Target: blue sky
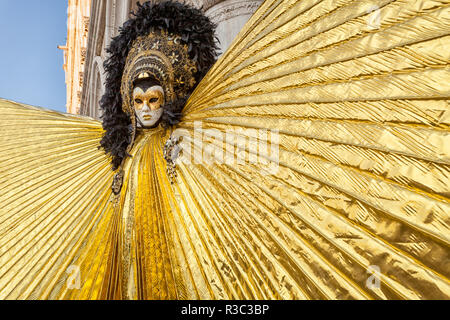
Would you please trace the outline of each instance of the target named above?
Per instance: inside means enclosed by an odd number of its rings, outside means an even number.
[[[0,0],[0,97],[7,99],[65,112],[66,98],[65,76],[63,69],[63,51],[56,47],[65,44],[67,35],[67,0]]]

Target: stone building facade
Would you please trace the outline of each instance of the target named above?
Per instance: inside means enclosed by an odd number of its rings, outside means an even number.
[[[69,5],[74,3],[80,6],[85,6],[88,2],[90,6],[90,11],[82,11],[84,21],[89,20],[87,39],[81,39],[82,44],[86,41],[85,59],[79,67],[85,71],[82,75],[78,74],[78,78],[82,80],[81,85],[68,91],[67,102],[67,112],[86,115],[96,118],[100,117],[99,101],[104,91],[103,85],[105,78],[103,63],[107,57],[106,50],[111,40],[118,32],[119,28],[130,16],[130,12],[136,9],[138,2],[142,3],[148,0],[69,0]],[[263,0],[185,0],[184,2],[202,9],[211,20],[218,25],[217,30],[217,36],[220,42],[220,48],[222,52],[226,50],[244,25],[260,5]],[[69,60],[71,55],[76,56],[78,48],[72,48],[70,44],[80,41],[79,37],[83,32],[69,33],[66,54]],[[68,76],[67,73],[79,71],[72,68],[66,68],[66,80],[74,76],[75,74]],[[69,20],[75,19],[69,15]],[[75,42],[72,37],[77,38]],[[81,18],[77,15],[76,19]]]
[[[64,53],[64,66],[66,87],[67,105],[66,103],[67,112],[79,114],[80,110],[82,90],[84,82],[84,73],[87,50],[87,44],[89,24],[90,8],[91,0],[68,0],[68,12],[67,29],[68,29],[67,42],[65,46],[58,46]]]

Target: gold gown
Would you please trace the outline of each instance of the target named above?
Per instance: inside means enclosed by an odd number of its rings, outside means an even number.
[[[125,166],[125,177],[119,202],[115,203],[111,194],[112,173],[107,155],[97,148],[103,132],[100,121],[0,100],[0,299],[416,299],[450,298],[450,187],[450,74],[450,1],[369,0],[292,1],[266,0],[205,78],[186,104],[180,128],[194,136],[195,121],[201,121],[203,129],[227,130],[239,128],[279,129],[279,167],[276,175],[259,163],[230,164],[179,163],[174,184],[170,184],[162,149],[170,133],[158,128],[140,133]],[[375,274],[373,270],[379,270],[379,286],[368,286],[368,279]]]

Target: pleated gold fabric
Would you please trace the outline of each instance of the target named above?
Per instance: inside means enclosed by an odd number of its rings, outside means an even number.
[[[0,298],[81,299],[450,299],[450,147],[450,72],[450,1],[381,0],[377,1],[327,0],[282,1],[266,0],[227,51],[199,85],[186,106],[183,119],[174,133],[183,132],[183,153],[177,163],[177,177],[170,183],[163,154],[164,145],[171,133],[159,128],[140,132],[131,153],[124,165],[125,178],[118,204],[111,202],[109,159],[96,149],[103,130],[97,121],[0,101]],[[236,148],[232,141],[220,138],[233,131],[237,139],[253,131],[270,132],[278,134],[278,153],[266,156],[265,163],[248,160],[257,155],[254,148]],[[219,161],[220,153],[209,154],[213,161],[181,161],[196,153],[204,157],[207,144],[234,160],[237,153],[247,161]],[[79,287],[68,285],[70,265],[79,269]],[[256,135],[252,142],[260,148],[266,136]],[[368,285],[375,269],[380,285]]]
[[[110,200],[112,175],[109,160],[97,147],[103,131],[100,122],[89,119],[40,109],[7,101],[0,99],[0,299],[55,299],[65,297],[97,298],[102,286],[108,283],[105,272],[105,264],[109,261],[114,231],[112,204]],[[86,282],[85,291],[68,289],[67,280],[74,266],[80,268]]]

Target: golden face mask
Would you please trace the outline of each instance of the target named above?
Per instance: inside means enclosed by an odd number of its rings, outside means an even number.
[[[130,118],[133,130],[131,138],[131,143],[127,146],[127,151],[131,150],[135,138],[138,119],[135,116],[134,100],[133,98],[134,84],[136,80],[151,79],[160,85],[163,90],[165,103],[172,103],[177,99],[185,97],[191,90],[195,86],[196,82],[194,75],[197,71],[196,63],[190,59],[187,45],[181,43],[181,38],[164,30],[159,31],[152,31],[148,35],[138,37],[134,41],[128,54],[121,82],[122,109]]]
[[[184,96],[194,87],[195,83],[194,74],[197,72],[196,63],[189,58],[188,47],[181,43],[179,36],[173,35],[163,31],[155,31],[146,36],[139,37],[134,41],[127,58],[124,72],[122,77],[121,92],[123,103],[122,110],[128,114],[131,115],[134,110],[133,105],[134,105],[133,98],[134,82],[137,80],[150,78],[155,80],[163,89],[165,96],[165,101],[170,103],[176,99]]]
[[[161,117],[163,113],[162,106],[164,102],[164,92],[161,86],[152,86],[144,91],[141,87],[136,87],[133,91],[133,103],[138,127],[151,127],[155,125]]]

